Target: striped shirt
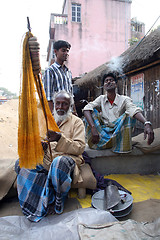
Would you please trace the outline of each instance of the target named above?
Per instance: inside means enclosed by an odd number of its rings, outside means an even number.
[[[45,72],[43,76],[43,82],[44,88],[46,95],[47,100],[49,101],[53,100],[53,97],[55,92],[59,92],[61,90],[65,90],[73,96],[72,76],[71,72],[64,64],[62,68],[62,66],[56,62],[54,62]]]

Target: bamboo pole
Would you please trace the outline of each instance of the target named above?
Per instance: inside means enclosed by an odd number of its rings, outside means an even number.
[[[40,78],[39,73],[41,72],[34,74],[34,76],[35,80],[38,93],[41,104],[45,119],[47,132],[47,138],[48,136],[48,121],[45,107],[43,95],[42,90]],[[31,32],[31,28],[30,24],[29,17],[27,17],[27,25],[29,32]],[[52,162],[52,155],[51,146],[49,141],[47,141],[50,153],[51,160]],[[31,58],[33,69],[33,74],[34,72],[34,68],[32,58]],[[36,71],[37,73],[37,70]]]

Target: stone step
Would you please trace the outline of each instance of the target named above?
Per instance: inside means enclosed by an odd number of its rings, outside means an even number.
[[[132,152],[128,153],[119,154],[113,153],[110,149],[102,150],[96,150],[90,149],[87,145],[85,149],[85,150],[88,155],[91,159],[91,162],[92,168],[101,174],[107,175],[110,174],[155,174],[160,173],[160,150],[152,152],[145,154],[139,149],[135,147],[134,146]]]

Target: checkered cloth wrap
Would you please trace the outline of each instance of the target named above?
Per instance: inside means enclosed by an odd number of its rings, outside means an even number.
[[[71,187],[71,181],[72,183],[71,174],[74,169],[75,163],[73,159],[67,156],[59,156],[54,159],[48,172],[44,167],[40,165],[35,168],[37,169],[26,169],[24,168],[20,169],[19,165],[19,161],[18,159],[15,165],[15,169],[17,173],[17,186],[19,202],[23,213],[28,219],[32,221],[37,222],[43,218],[48,213],[51,206],[53,206],[55,212],[59,214],[63,212],[64,202]]]
[[[131,139],[132,129],[135,124],[135,119],[133,119],[124,113],[124,114],[120,116],[117,120],[112,123],[113,127],[107,127],[103,122],[97,109],[93,109],[95,110],[92,113],[92,117],[95,125],[100,137],[100,142],[99,140],[98,144],[93,144],[91,140],[92,140],[91,128],[90,127],[86,119],[85,120],[85,125],[86,133],[88,144],[90,148],[100,150],[108,148],[112,148],[112,151],[118,153],[122,153],[129,152],[132,150],[132,146]]]

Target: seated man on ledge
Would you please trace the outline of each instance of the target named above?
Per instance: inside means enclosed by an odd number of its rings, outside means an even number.
[[[90,148],[97,149],[101,149],[112,148],[112,151],[118,153],[123,153],[130,152],[132,148],[131,139],[132,128],[134,125],[136,119],[144,124],[144,138],[146,138],[148,134],[148,144],[150,145],[154,140],[154,134],[151,123],[145,119],[141,112],[142,110],[134,105],[131,98],[127,96],[117,94],[116,91],[117,78],[113,73],[109,73],[104,75],[103,80],[103,86],[106,91],[106,95],[101,95],[94,100],[94,101],[89,103],[84,107],[83,111],[86,122],[86,132],[88,144]]]
[[[34,169],[19,168],[19,161],[17,160],[15,167],[17,174],[17,186],[20,205],[24,214],[29,220],[37,222],[49,213],[53,213],[62,214],[64,207],[64,202],[71,187],[72,178],[74,183],[82,181],[78,166],[80,166],[84,161],[81,154],[84,152],[85,144],[85,131],[83,121],[79,118],[71,113],[71,107],[73,103],[72,97],[66,91],[61,91],[56,93],[54,99],[54,117],[61,132],[48,131],[48,140],[51,145],[52,155],[52,159],[50,159],[50,153],[47,145],[43,162],[43,166],[39,165]]]

